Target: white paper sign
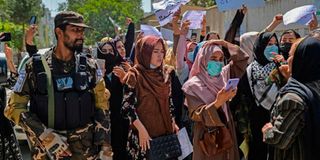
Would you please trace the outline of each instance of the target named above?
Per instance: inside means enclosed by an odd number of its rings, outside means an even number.
[[[150,35],[159,36],[157,37],[162,37],[161,31],[160,33],[155,27],[148,25],[141,25],[141,33],[142,31],[144,36]]]
[[[189,20],[190,22],[189,30],[190,29],[197,29],[201,28],[201,23],[203,19],[203,16],[206,15],[206,11],[196,11],[192,10],[194,11],[186,11],[183,15],[182,21]]]
[[[161,28],[160,31],[162,35],[165,40],[168,40],[173,42],[173,31],[165,28]]]
[[[152,4],[154,9],[157,10],[164,10],[169,6],[175,5],[179,3],[183,4],[184,5],[190,1],[191,0],[162,0],[162,1],[155,3]]]
[[[182,154],[179,158],[178,156],[178,160],[182,160],[192,153],[193,151],[193,147],[190,141],[189,137],[187,133],[186,128],[182,128],[178,133],[178,138],[181,146]]]
[[[191,0],[163,0],[163,1],[156,3],[155,8],[161,8],[157,10],[156,9],[155,14],[161,26],[163,26],[172,21],[173,15],[175,12],[179,10],[180,6],[185,4],[189,2]]]
[[[265,1],[263,0],[216,0],[217,5],[220,12],[222,11],[231,10],[239,9],[243,6],[241,5],[245,5],[249,8],[254,8],[263,7],[265,5]]]
[[[308,24],[312,19],[312,14],[316,12],[317,10],[315,6],[313,5],[306,5],[304,6],[298,7],[293,9],[289,11],[283,15],[283,19],[284,25],[287,25],[292,23],[296,23],[304,25],[308,25]]]
[[[173,6],[169,6],[166,10],[157,10],[156,9],[155,14],[159,22],[160,26],[163,26],[172,21],[173,17],[173,15],[180,7],[180,5],[171,5]]]

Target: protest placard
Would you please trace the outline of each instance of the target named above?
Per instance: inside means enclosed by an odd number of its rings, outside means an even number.
[[[160,31],[162,35],[165,40],[168,40],[173,42],[174,41],[173,36],[173,31],[169,29],[163,28],[161,28]]]
[[[154,9],[155,8],[159,8],[155,11],[155,14],[158,20],[160,25],[163,26],[172,21],[173,15],[175,12],[179,10],[180,6],[185,4],[189,2],[191,0],[163,0],[163,1],[156,3],[153,4]]]
[[[178,3],[182,3],[180,4],[184,5],[190,1],[191,0],[162,0],[162,1],[155,3],[152,4],[154,9],[157,10],[165,10],[167,7],[178,4]]]
[[[158,29],[152,26],[148,25],[141,25],[141,33],[142,31],[144,36],[150,35],[159,36],[157,37],[162,37],[161,31],[160,33],[158,30]]]
[[[190,22],[189,30],[190,29],[200,29],[201,27],[201,23],[203,19],[204,15],[206,15],[206,11],[197,11],[191,10],[193,11],[186,11],[183,15],[182,21],[189,20]]]
[[[298,7],[293,9],[289,11],[283,15],[283,21],[284,25],[289,25],[287,24],[295,23],[303,25],[308,25],[308,24],[312,19],[313,15],[311,14],[316,13],[317,9],[314,5],[306,5],[304,6]]]

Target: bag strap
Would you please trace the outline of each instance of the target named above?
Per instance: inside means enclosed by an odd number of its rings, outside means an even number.
[[[47,76],[47,82],[48,100],[48,127],[53,129],[54,125],[55,110],[54,105],[55,107],[54,100],[54,94],[52,78],[51,71],[47,62],[44,56],[42,55],[41,54],[41,59],[45,72]]]

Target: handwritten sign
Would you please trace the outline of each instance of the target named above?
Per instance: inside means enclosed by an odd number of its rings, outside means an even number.
[[[190,22],[189,30],[190,29],[197,29],[201,28],[201,23],[203,19],[203,16],[206,15],[206,11],[186,11],[183,16],[182,21],[189,20]]]
[[[190,1],[191,0],[162,0],[162,1],[155,3],[152,4],[154,9],[157,10],[165,10],[167,7],[178,4],[178,3],[182,3],[180,4],[184,5]]]
[[[161,31],[160,33],[158,30],[158,29],[152,26],[148,25],[141,25],[141,33],[142,31],[144,36],[150,35],[159,36],[157,37],[162,37]]]
[[[161,26],[163,26],[172,21],[173,15],[175,12],[179,10],[180,6],[185,4],[189,2],[191,0],[164,0],[155,4],[155,3],[153,4],[154,8],[158,8],[159,9],[155,11],[155,14]]]
[[[287,24],[295,23],[304,25],[308,25],[308,23],[312,20],[313,16],[313,15],[311,14],[316,13],[317,10],[315,6],[313,5],[306,5],[304,6],[298,7],[293,9],[289,11],[283,15],[283,19],[284,25],[289,25]]]
[[[220,12],[228,10],[234,10],[239,9],[243,6],[241,5],[245,5],[249,8],[254,8],[263,7],[265,5],[265,1],[263,0],[216,0],[217,5]]]

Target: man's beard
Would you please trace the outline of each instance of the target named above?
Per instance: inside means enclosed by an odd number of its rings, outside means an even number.
[[[75,43],[80,40],[81,41],[83,41],[83,39],[74,39],[76,40],[72,43],[70,42],[66,42],[65,40],[64,44],[67,48],[74,52],[81,53],[83,50],[83,43],[79,44]]]

